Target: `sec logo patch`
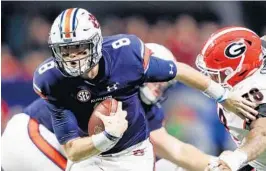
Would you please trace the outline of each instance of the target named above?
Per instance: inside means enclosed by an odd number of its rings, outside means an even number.
[[[91,98],[91,93],[87,90],[80,90],[77,94],[77,99],[82,102],[86,102],[90,100],[89,99]]]

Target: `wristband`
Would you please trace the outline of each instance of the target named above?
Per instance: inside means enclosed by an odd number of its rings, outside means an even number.
[[[241,168],[244,164],[246,164],[248,157],[246,153],[240,150],[236,150],[232,153],[227,155],[222,155],[218,158],[223,161],[230,167],[231,171],[236,171]]]
[[[106,131],[103,131],[103,133],[108,139],[112,141],[115,141],[120,138],[119,137],[114,136],[110,134]]]
[[[221,85],[211,80],[209,85],[208,87],[203,93],[208,95],[210,97],[216,100],[216,102],[220,103],[224,101],[228,96],[228,90],[227,90],[221,86]]]
[[[96,149],[102,152],[108,151],[110,149],[117,143],[120,138],[116,137],[113,136],[109,134],[105,131],[102,132],[96,135],[92,135],[92,137],[91,135],[92,141]]]
[[[226,88],[224,93],[220,98],[216,99],[216,103],[222,103],[228,98],[229,90],[227,89]]]

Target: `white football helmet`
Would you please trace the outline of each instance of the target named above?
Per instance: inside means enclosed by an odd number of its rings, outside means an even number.
[[[71,8],[65,10],[57,17],[53,23],[50,31],[49,42],[49,46],[51,49],[57,66],[64,75],[77,77],[81,75],[93,68],[99,61],[102,56],[102,42],[103,40],[99,23],[95,17],[85,9],[77,8]],[[78,56],[83,56],[79,58],[73,56],[71,58],[70,54],[74,50],[76,50]]]
[[[145,84],[140,88],[140,95],[141,99],[144,103],[148,105],[155,104],[162,96],[165,90],[175,83],[177,82],[173,80],[170,81],[166,82],[147,83],[143,83]],[[152,56],[160,58],[166,60],[176,61],[173,54],[172,55],[171,51],[162,45],[154,43],[146,43],[145,46],[150,49],[153,53],[152,52]]]

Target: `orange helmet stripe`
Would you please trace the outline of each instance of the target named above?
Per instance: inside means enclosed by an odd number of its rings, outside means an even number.
[[[70,32],[72,31],[70,31],[71,27],[71,21],[70,23],[71,19],[72,10],[73,12],[74,8],[73,8],[69,9],[68,9],[66,13],[64,27],[65,36],[66,38],[70,38],[71,34]]]

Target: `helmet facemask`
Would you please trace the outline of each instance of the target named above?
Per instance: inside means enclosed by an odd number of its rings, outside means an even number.
[[[102,40],[101,36],[97,33],[89,39],[88,40],[72,42],[68,43],[69,42],[57,44],[50,44],[50,47],[52,50],[53,55],[58,67],[65,75],[74,77],[82,75],[85,73],[89,72],[93,67],[97,65],[100,60],[102,56],[101,50],[102,48]]]
[[[235,71],[230,67],[228,67],[220,69],[216,69],[208,68],[206,65],[205,61],[203,60],[203,56],[200,54],[199,54],[196,59],[196,65],[197,67],[201,72],[202,73],[221,85],[226,88],[232,88],[232,87],[228,82],[228,80],[234,76],[238,69],[235,70]]]

